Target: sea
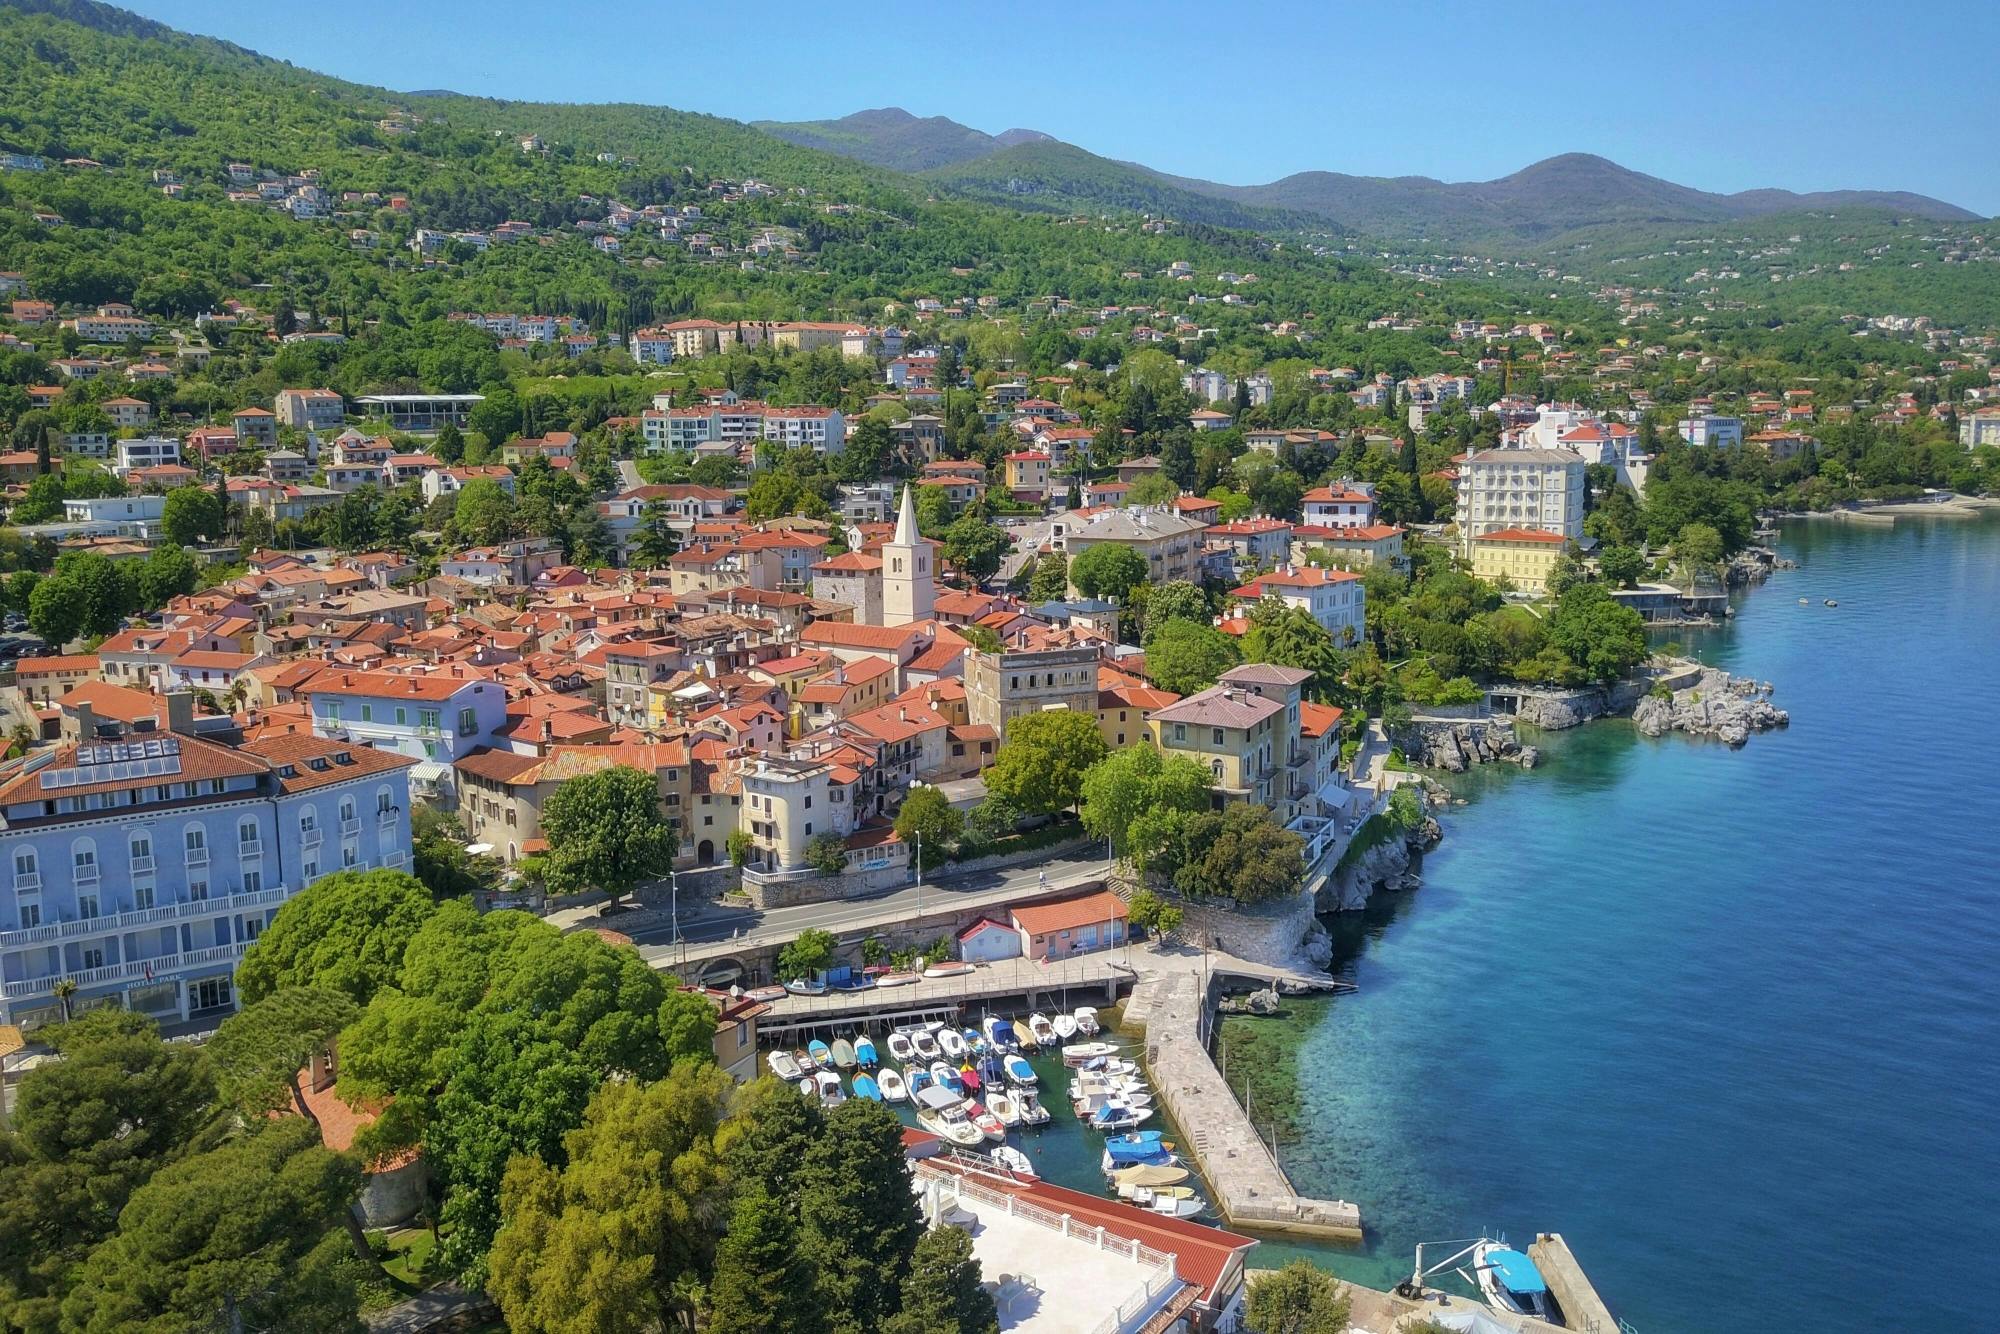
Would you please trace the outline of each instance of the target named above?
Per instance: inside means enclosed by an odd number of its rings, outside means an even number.
[[[1297,1252],[1377,1287],[1410,1274],[1417,1244],[1501,1233],[1521,1246],[1542,1230],[1562,1233],[1613,1312],[1641,1331],[2000,1329],[1984,1250],[2000,1233],[2000,515],[1975,520],[1899,519],[1891,527],[1805,519],[1784,524],[1778,546],[1797,566],[1737,595],[1734,618],[1714,629],[1663,632],[1706,662],[1771,683],[1791,725],[1735,749],[1679,735],[1650,740],[1619,719],[1523,738],[1542,748],[1541,768],[1498,766],[1444,779],[1456,797],[1417,890],[1377,897],[1365,912],[1328,919],[1353,995],[1289,1003],[1282,1018],[1226,1020],[1218,1044],[1302,1192],[1358,1201],[1369,1231],[1356,1249],[1259,1247],[1260,1266]]]

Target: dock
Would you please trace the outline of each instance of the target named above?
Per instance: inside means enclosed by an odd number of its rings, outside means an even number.
[[[1325,1200],[1300,1195],[1216,1067],[1207,1048],[1211,980],[1218,972],[1241,976],[1285,973],[1230,959],[1212,968],[1149,971],[1135,988],[1124,1014],[1126,1024],[1145,1028],[1145,1063],[1158,1099],[1187,1137],[1187,1146],[1212,1189],[1214,1201],[1230,1224],[1259,1230],[1333,1240],[1358,1241],[1363,1233],[1359,1205],[1343,1200]],[[1287,975],[1269,979],[1275,984],[1332,986],[1332,979]]]
[[[1567,1328],[1594,1334],[1614,1334],[1626,1326],[1614,1318],[1559,1233],[1541,1233],[1525,1251],[1542,1275],[1562,1313]]]
[[[1041,1010],[1072,1010],[1079,1004],[1107,1005],[1116,1001],[1120,989],[1135,981],[1136,972],[1115,953],[1102,952],[1049,963],[1019,958],[977,964],[966,972],[950,977],[924,978],[902,987],[833,991],[817,996],[789,994],[771,1002],[758,1022],[759,1037],[782,1042],[810,1036],[837,1036],[857,1029],[883,1030],[914,1023],[963,1019],[988,1013],[1015,1014]]]

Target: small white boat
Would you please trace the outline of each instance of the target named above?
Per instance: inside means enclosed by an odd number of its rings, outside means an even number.
[[[1111,1183],[1121,1197],[1129,1198],[1131,1193],[1138,1189],[1182,1185],[1189,1179],[1189,1171],[1183,1166],[1165,1164],[1141,1164],[1116,1170],[1110,1173]]]
[[[1149,1211],[1172,1217],[1194,1217],[1207,1209],[1207,1202],[1196,1194],[1189,1186],[1142,1187],[1135,1189],[1130,1197],[1131,1204]]]
[[[818,1094],[815,1080],[811,1076],[797,1080],[797,1087],[802,1094],[809,1098],[817,1098]]]
[[[990,1155],[998,1165],[1017,1175],[1033,1178],[1038,1176],[1027,1156],[1019,1150],[1003,1144],[995,1147],[990,1151]]]
[[[794,1062],[803,1075],[809,1076],[818,1070],[819,1063],[807,1048],[793,1049],[791,1054]]]
[[[1017,1054],[1010,1054],[1003,1058],[1002,1066],[1006,1080],[1017,1087],[1026,1087],[1035,1085],[1038,1081],[1038,1076],[1029,1062]]]
[[[938,1040],[929,1029],[921,1029],[912,1030],[910,1037],[915,1056],[927,1063],[936,1061],[941,1054]]]
[[[1100,1031],[1096,1008],[1087,1006],[1082,1006],[1075,1009],[1072,1016],[1075,1022],[1077,1032],[1087,1037],[1094,1036]]]
[[[805,979],[794,979],[784,984],[786,991],[792,994],[807,996],[821,996],[826,994],[827,988],[824,983],[809,981]]]
[[[1008,1128],[1018,1127],[1022,1122],[1019,1108],[1012,1096],[1003,1090],[994,1090],[986,1093],[984,1101],[989,1112]]]
[[[1478,1244],[1474,1251],[1473,1272],[1481,1292],[1490,1306],[1504,1313],[1550,1320],[1552,1315],[1546,1282],[1530,1257],[1507,1246],[1504,1242],[1487,1240]]]
[[[832,1070],[822,1070],[814,1078],[818,1098],[824,1107],[831,1108],[845,1101],[847,1096],[842,1086],[840,1076]]]
[[[1136,1107],[1121,1100],[1112,1099],[1088,1111],[1078,1108],[1078,1117],[1090,1129],[1108,1132],[1122,1132],[1132,1130],[1151,1118],[1154,1109],[1147,1107]]]
[[[957,1092],[963,1097],[963,1082],[958,1070],[946,1061],[941,1060],[931,1063],[929,1071],[934,1084]]]
[[[917,1119],[923,1127],[951,1143],[964,1147],[975,1147],[984,1142],[984,1134],[964,1115],[962,1098],[946,1089],[931,1085],[919,1090],[914,1096],[918,1106]]]
[[[1093,1109],[1106,1101],[1120,1100],[1139,1106],[1151,1106],[1153,1101],[1151,1090],[1141,1082],[1085,1074],[1072,1081],[1069,1089],[1072,1104]]]
[[[1058,1045],[1059,1041],[1052,1023],[1047,1016],[1038,1012],[1031,1015],[1028,1021],[1028,1028],[1038,1046],[1049,1047]]]
[[[748,999],[761,1002],[768,1002],[781,999],[790,993],[781,985],[769,985],[752,989],[744,994]]]
[[[936,1036],[936,1042],[944,1058],[954,1061],[962,1061],[967,1054],[967,1046],[961,1033],[953,1028],[947,1027],[940,1030]]]
[[[901,1073],[891,1066],[883,1066],[878,1070],[876,1078],[878,1087],[885,1101],[900,1104],[908,1099],[908,1090]]]
[[[802,1072],[789,1053],[782,1050],[773,1050],[767,1054],[767,1064],[771,1073],[788,1083],[796,1083],[802,1076]]]
[[[997,1142],[1004,1140],[1007,1128],[988,1108],[970,1099],[966,1099],[963,1104],[964,1115],[987,1139]]]
[[[917,973],[906,971],[892,971],[876,975],[874,984],[876,988],[896,987],[915,983],[920,979]]]
[[[907,1063],[913,1059],[915,1053],[911,1035],[903,1030],[895,1030],[888,1036],[887,1043],[890,1056],[898,1062]]]
[[[988,1015],[982,1022],[982,1031],[989,1046],[994,1050],[1004,1052],[1014,1050],[1018,1045],[1013,1025],[1006,1019]]]
[[[1032,1089],[1025,1088],[1015,1091],[1014,1098],[1023,1124],[1027,1126],[1044,1126],[1052,1119],[1052,1115],[1046,1107],[1042,1106],[1037,1095]]]
[[[1139,1068],[1136,1062],[1115,1056],[1096,1057],[1075,1068],[1087,1071],[1113,1075],[1134,1076],[1139,1075]]]
[[[1076,1021],[1073,1015],[1068,1013],[1058,1013],[1052,1020],[1052,1026],[1059,1040],[1066,1042],[1075,1037],[1078,1030]]]
[[[1080,1067],[1092,1060],[1115,1055],[1118,1049],[1114,1044],[1096,1041],[1069,1044],[1061,1048],[1064,1065],[1072,1067]]]
[[[922,976],[929,979],[958,977],[971,973],[975,966],[969,963],[945,960],[925,966]]]

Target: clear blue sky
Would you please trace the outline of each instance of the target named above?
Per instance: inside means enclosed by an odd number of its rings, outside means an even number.
[[[2000,6],[1989,0],[1946,0],[1910,7],[1837,0],[1474,3],[1210,2],[1015,4],[746,4],[732,0],[126,0],[145,15],[360,82],[534,100],[647,102],[743,119],[819,119],[889,104],[996,132],[1015,125],[1042,130],[1106,156],[1229,183],[1261,182],[1304,169],[1485,180],[1562,151],[1591,152],[1684,184],[1723,192],[1755,187],[1911,189],[1991,215],[2000,212],[2000,159],[1991,137],[2000,120]]]

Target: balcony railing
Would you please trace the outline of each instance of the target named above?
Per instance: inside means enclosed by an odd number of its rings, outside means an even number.
[[[186,848],[185,855],[185,865],[192,868],[205,867],[209,864],[209,855],[205,846],[195,846]]]
[[[134,978],[162,978],[184,970],[212,963],[229,961],[241,957],[250,942],[244,941],[147,959],[140,959],[93,969],[53,974],[42,977],[6,983],[0,992],[7,1000],[29,999],[52,994],[56,983],[65,978],[84,988]]]
[[[96,885],[100,880],[100,875],[97,865],[93,863],[77,863],[74,868],[74,882],[78,885]]]
[[[305,849],[315,849],[321,845],[322,837],[321,833],[317,827],[301,829],[301,847]]]
[[[0,932],[0,947],[12,947],[108,933],[192,918],[214,916],[283,902],[291,892],[283,885],[252,892],[193,900],[67,921],[46,923],[33,927]]]
[[[360,828],[360,822],[358,817],[340,820],[340,833],[343,838],[351,838],[358,835]]]
[[[149,855],[133,855],[130,868],[132,876],[153,875],[156,871],[156,859]]]
[[[16,871],[14,878],[14,887],[17,893],[37,892],[40,888],[41,882],[38,871]]]
[[[237,846],[239,858],[244,860],[261,859],[264,849],[261,839],[253,839],[239,842]]]

